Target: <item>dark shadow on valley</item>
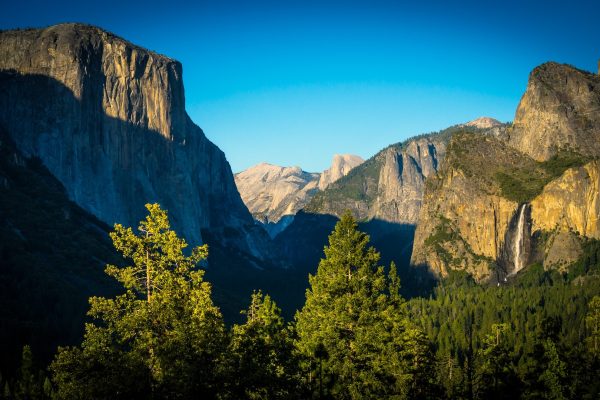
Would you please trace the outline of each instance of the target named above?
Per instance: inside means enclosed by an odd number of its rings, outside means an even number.
[[[307,275],[315,273],[320,260],[324,256],[323,249],[328,243],[328,237],[338,220],[335,216],[329,215],[308,213],[300,211],[296,216],[293,222],[279,235],[275,239],[275,243],[280,250],[285,255],[297,274],[304,276],[303,286],[290,290],[287,295],[295,297],[288,303],[297,309],[303,305],[305,291],[308,286]],[[359,223],[359,229],[370,235],[370,242],[381,254],[381,264],[387,267],[392,261],[396,264],[402,285],[401,290],[402,295],[407,298],[418,296],[428,297],[432,292],[436,282],[426,267],[416,267],[410,266],[410,262],[415,230],[415,226],[408,224],[399,224],[377,219]]]
[[[198,200],[178,195],[180,186],[188,183],[182,179],[175,187],[148,187],[148,181],[126,173],[129,166],[142,161],[151,167],[149,174],[169,174],[177,170],[177,142],[166,140],[160,133],[105,115],[102,109],[102,82],[83,83],[84,91],[78,100],[69,88],[55,79],[42,75],[0,71],[0,131],[6,133],[0,144],[0,351],[0,372],[5,373],[3,366],[16,366],[23,345],[30,344],[37,360],[46,365],[59,346],[80,344],[90,296],[112,296],[120,291],[116,282],[104,273],[105,265],[124,263],[123,259],[116,253],[108,236],[111,227],[73,202],[68,191],[39,157],[26,157],[49,141],[58,141],[65,154],[47,156],[76,158],[89,177],[102,173],[103,166],[94,163],[100,151],[119,159],[119,184],[128,189],[117,195],[116,203],[133,205],[118,222],[136,229],[139,221],[146,217],[145,203],[159,202],[168,212],[195,200],[209,214],[207,218],[215,229],[202,231],[203,239],[210,244],[209,266],[206,278],[212,284],[216,304],[222,308],[226,322],[240,321],[240,310],[247,307],[252,289],[260,289],[271,294],[282,308],[289,311],[296,305],[288,302],[288,286],[302,287],[299,276],[277,267],[274,261],[266,263],[231,245],[248,233],[262,228],[255,225],[249,214],[245,233],[225,225],[228,211],[233,206],[225,195],[212,194],[198,186]],[[104,196],[115,195],[100,182],[83,182],[83,192],[100,185]],[[174,230],[181,236],[181,226],[190,226],[171,212],[169,216]],[[23,153],[24,165],[14,165],[14,152]],[[83,152],[73,152],[75,141],[84,141]],[[160,193],[174,192],[167,202],[159,201]],[[201,129],[196,127],[198,133],[186,138],[188,142],[200,139]],[[203,178],[214,184],[224,177],[216,175]],[[208,171],[214,159],[200,160]],[[190,173],[199,180],[199,170]],[[171,155],[160,161],[160,154]],[[65,171],[67,178],[76,171]]]
[[[115,221],[137,228],[137,223],[146,216],[145,203],[158,202],[169,212],[193,201],[209,214],[211,229],[201,230],[202,239],[210,245],[206,280],[212,284],[215,301],[228,323],[243,321],[240,311],[247,308],[252,291],[260,289],[274,298],[288,321],[304,303],[309,273],[315,273],[329,235],[338,221],[334,216],[299,213],[290,226],[273,241],[273,258],[267,262],[234,245],[255,229],[262,229],[250,219],[242,232],[226,225],[226,215],[235,205],[224,195],[207,193],[197,182],[198,200],[177,195],[185,180],[177,181],[176,187],[148,187],[148,180],[127,173],[131,165],[142,162],[150,167],[148,174],[171,174],[177,171],[177,142],[166,140],[160,133],[105,115],[102,109],[102,82],[85,83],[79,100],[70,89],[56,80],[42,75],[25,75],[10,71],[0,71],[0,128],[9,134],[23,154],[36,154],[37,145],[68,150],[61,157],[78,159],[73,164],[88,169],[83,176],[101,175],[103,166],[95,163],[100,151],[118,159],[119,175],[114,178],[125,191],[115,194],[105,187],[105,196],[118,196],[114,203],[135,205],[122,213],[123,221]],[[40,362],[47,363],[58,346],[80,343],[89,297],[113,295],[119,291],[113,280],[103,273],[105,264],[124,262],[112,248],[108,234],[110,227],[72,202],[67,189],[43,166],[47,162],[33,157],[28,161],[38,166],[7,167],[10,156],[2,152],[0,177],[9,183],[0,187],[0,217],[2,241],[0,245],[0,350],[7,365],[14,365],[24,344],[31,344]],[[382,265],[396,262],[402,281],[402,293],[407,297],[430,294],[432,282],[426,272],[409,266],[415,226],[373,220],[359,226],[372,237],[371,243],[382,253]],[[181,235],[181,228],[190,224],[172,212],[170,218],[174,230]],[[93,192],[103,182],[83,182],[83,191]],[[167,191],[176,194],[164,203],[158,200]],[[204,177],[214,185],[222,176]],[[212,160],[201,160],[209,171]],[[191,134],[187,141],[200,140],[199,136]],[[68,178],[77,171],[63,171]],[[194,176],[201,174],[200,169],[190,173]],[[69,153],[75,147],[79,152]]]

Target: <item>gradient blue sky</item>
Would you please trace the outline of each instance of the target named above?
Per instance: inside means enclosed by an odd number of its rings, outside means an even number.
[[[177,2],[130,1],[74,2],[56,0],[40,2],[3,0],[0,15],[0,29],[44,26],[62,22],[84,22],[100,26],[142,46],[183,62],[187,109],[191,117],[226,154],[235,173],[263,161],[281,165],[298,165],[311,172],[327,168],[334,153],[354,153],[367,159],[383,147],[420,133],[437,130],[484,115],[507,121],[511,120],[532,68],[550,59],[595,72],[600,54],[600,1],[433,1],[411,2],[370,0],[364,2],[300,1],[228,1],[198,2],[193,6]]]

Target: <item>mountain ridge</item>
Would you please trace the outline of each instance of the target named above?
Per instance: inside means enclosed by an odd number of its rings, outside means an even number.
[[[341,155],[337,154],[333,156],[331,167],[321,173],[314,173],[303,171],[299,166],[289,167],[283,167],[263,162],[236,174],[235,175],[235,182],[244,202],[253,216],[267,231],[271,237],[275,237],[291,223],[296,213],[307,204],[315,194],[349,172],[363,161],[359,156],[345,154]]]

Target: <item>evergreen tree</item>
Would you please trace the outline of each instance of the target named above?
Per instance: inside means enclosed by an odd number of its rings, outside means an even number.
[[[184,253],[187,244],[170,229],[167,213],[156,204],[146,205],[149,215],[139,224],[139,234],[135,234],[132,229],[117,224],[111,235],[115,247],[132,264],[124,267],[108,265],[105,271],[123,285],[124,293],[113,299],[94,297],[90,299],[90,315],[95,321],[86,325],[84,341],[80,347],[60,348],[51,366],[57,398],[154,398],[213,396],[219,383],[217,371],[224,344],[224,327],[219,309],[212,302],[210,285],[203,281],[203,271],[196,268],[198,262],[207,257],[207,245],[195,247],[187,257]]]
[[[529,363],[525,379],[527,386],[524,394],[524,398],[529,399],[547,399],[560,400],[568,398],[567,375],[566,364],[564,360],[565,357],[559,349],[558,342],[560,335],[562,322],[561,318],[557,316],[544,318],[539,325],[536,336],[536,342],[534,346],[532,354],[528,355]]]
[[[245,312],[247,319],[245,325],[233,325],[227,360],[229,372],[227,376],[227,397],[234,399],[286,399],[301,398],[300,376],[298,366],[298,359],[295,354],[291,328],[287,326],[281,315],[281,311],[268,295],[263,296],[262,291],[252,293],[250,306]]]
[[[323,385],[328,395],[338,398],[362,399],[395,396],[399,398],[416,398],[425,396],[431,386],[431,377],[426,376],[432,364],[427,340],[423,333],[412,325],[408,319],[404,307],[404,302],[399,293],[399,280],[394,266],[386,277],[383,267],[378,265],[380,255],[373,247],[369,247],[369,236],[357,230],[357,223],[348,211],[342,217],[329,237],[329,245],[324,248],[325,256],[319,264],[316,275],[309,276],[310,287],[306,293],[306,303],[296,316],[299,349],[305,357],[312,359],[310,376],[320,376],[321,372],[315,368],[322,365]]]
[[[478,353],[478,367],[476,373],[476,398],[483,399],[513,399],[519,397],[518,389],[520,386],[510,355],[510,349],[507,343],[507,333],[509,329],[509,325],[505,323],[492,325],[492,333],[486,336],[483,342],[483,346]]]
[[[587,340],[591,354],[596,358],[600,358],[600,296],[595,296],[589,303],[588,308],[588,312],[585,320],[588,331],[588,336]]]

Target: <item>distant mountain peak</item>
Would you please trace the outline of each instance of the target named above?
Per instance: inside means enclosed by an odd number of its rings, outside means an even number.
[[[312,173],[304,171],[299,166],[287,167],[279,166],[263,162],[235,174],[235,181],[239,192],[244,202],[256,220],[262,222],[269,233],[273,237],[283,230],[293,219],[294,215],[313,197],[315,193],[349,173],[351,169],[365,161],[359,156],[348,154],[334,154],[330,168],[321,173]]]
[[[481,129],[493,128],[494,127],[501,126],[502,124],[501,122],[493,118],[489,117],[480,117],[476,119],[463,124],[463,126],[475,127]]]
[[[320,190],[324,190],[328,186],[342,177],[348,174],[350,170],[363,163],[365,161],[360,156],[349,154],[335,154],[333,157],[332,163],[329,169],[325,170],[321,175],[318,186]]]

